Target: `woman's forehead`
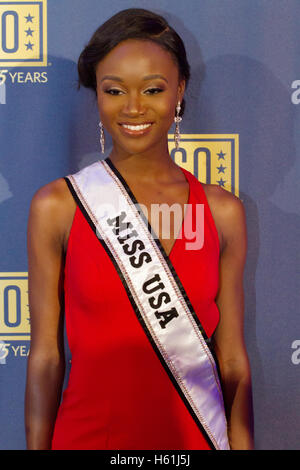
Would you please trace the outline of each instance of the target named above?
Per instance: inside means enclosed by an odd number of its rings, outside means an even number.
[[[170,53],[161,46],[153,41],[147,40],[130,39],[120,43],[115,47],[97,64],[96,71],[97,75],[116,74],[120,75],[125,74],[143,74],[147,75],[158,74],[165,74],[169,75],[175,72],[177,67]]]

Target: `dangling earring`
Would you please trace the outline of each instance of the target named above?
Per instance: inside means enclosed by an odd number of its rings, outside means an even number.
[[[176,151],[177,150],[179,149],[180,137],[180,133],[179,124],[182,120],[182,116],[181,118],[179,115],[181,108],[180,101],[178,101],[178,103],[176,107],[176,115],[174,118],[174,122],[176,123],[174,137]]]
[[[100,143],[102,155],[104,153],[105,145],[105,141],[103,125],[101,121],[99,122],[100,132]]]

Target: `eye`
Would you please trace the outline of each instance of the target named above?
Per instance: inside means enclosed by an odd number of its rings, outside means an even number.
[[[112,89],[105,90],[104,92],[111,95],[116,96],[117,96],[123,93],[121,90],[117,89],[116,89],[110,88]]]
[[[157,94],[164,91],[163,89],[156,87],[152,87],[154,88],[150,88],[144,91],[146,92],[143,93],[150,94]]]

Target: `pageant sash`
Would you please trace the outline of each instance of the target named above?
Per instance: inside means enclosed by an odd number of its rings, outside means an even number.
[[[138,206],[133,194],[125,181],[109,159],[98,161],[84,168],[75,174],[66,176],[65,179],[75,199],[112,261],[121,279],[136,314],[154,350],[193,418],[212,448],[220,450],[229,450],[225,415],[222,392],[214,359],[205,340],[206,336],[180,281],[158,238],[154,238],[146,218]]]

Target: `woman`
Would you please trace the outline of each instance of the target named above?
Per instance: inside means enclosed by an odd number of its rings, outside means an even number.
[[[112,135],[113,148],[106,162],[96,162],[77,174],[56,180],[40,188],[32,199],[28,227],[29,287],[32,338],[28,364],[26,398],[26,428],[28,449],[226,449],[253,449],[250,370],[243,337],[243,272],[246,254],[246,229],[244,209],[240,200],[220,187],[202,184],[191,174],[174,163],[168,152],[167,134],[174,119],[176,123],[175,140],[179,139],[178,127],[184,108],[184,92],[189,79],[189,68],[183,43],[177,34],[162,17],[142,9],[129,9],[118,13],[97,30],[82,53],[78,64],[80,83],[96,91],[100,116],[100,141],[104,147],[104,129]],[[192,209],[198,205],[204,208],[203,243],[188,250],[183,229],[190,223],[198,223]],[[168,236],[152,213],[158,203],[181,208],[180,233],[169,217],[170,232]],[[63,344],[63,314],[64,308],[72,361],[68,386],[60,402],[65,367]],[[209,338],[218,363],[223,396],[213,358],[207,346]],[[121,208],[101,212],[100,206],[118,200]],[[145,230],[148,221],[152,232]],[[151,268],[154,259],[156,272]]]

